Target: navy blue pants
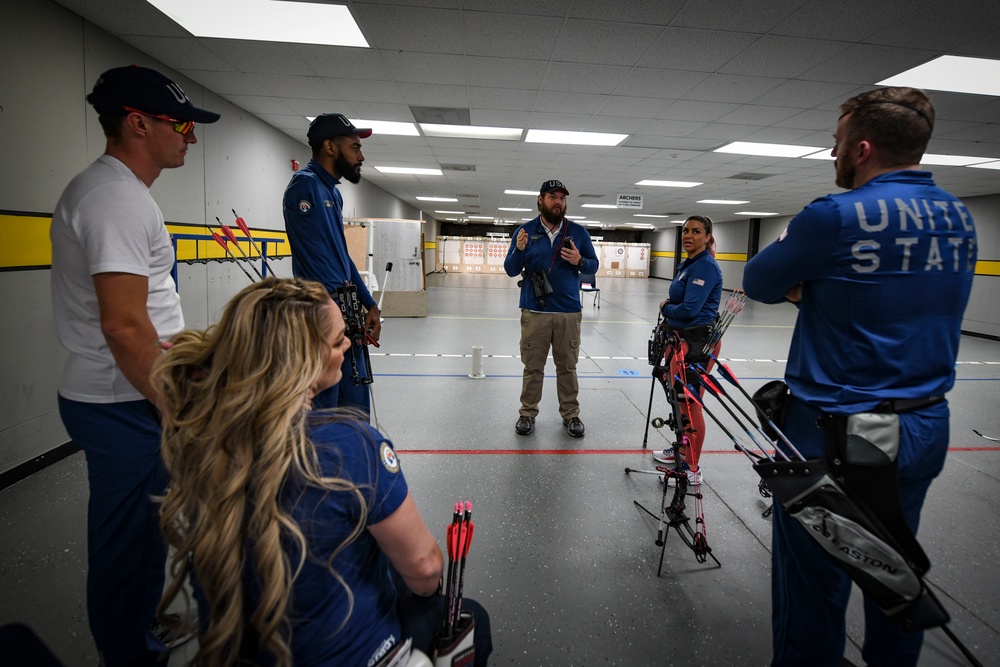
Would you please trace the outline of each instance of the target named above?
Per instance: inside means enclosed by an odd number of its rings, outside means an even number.
[[[89,479],[87,605],[90,628],[105,667],[149,665],[165,664],[164,647],[150,632],[164,583],[167,548],[159,530],[158,507],[151,498],[165,493],[168,478],[160,453],[160,430],[158,414],[152,404],[145,400],[113,404],[82,403],[58,397],[61,418],[70,437],[85,452]]]
[[[366,416],[370,414],[370,404],[369,385],[363,384],[355,385],[351,378],[357,361],[359,377],[363,378],[366,373],[363,353],[358,352],[356,361],[354,346],[345,354],[342,366],[342,377],[339,383],[317,394],[312,401],[312,409],[326,409],[338,407],[352,407],[362,410]]]
[[[846,611],[853,581],[837,563],[779,503],[775,501],[772,537],[772,619],[774,667],[842,667],[846,638]],[[949,412],[946,402],[924,409],[900,415],[899,491],[904,514],[911,529],[916,534],[922,506],[931,482],[942,470],[947,452],[949,433]],[[923,632],[906,634],[866,597],[865,602],[865,637],[861,653],[868,665],[883,667],[912,667],[917,664],[923,640]],[[822,413],[792,398],[784,432],[806,458],[826,458],[825,433],[816,426],[816,418]]]

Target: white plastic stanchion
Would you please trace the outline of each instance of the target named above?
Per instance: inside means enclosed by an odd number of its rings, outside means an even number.
[[[472,345],[472,371],[469,375],[470,378],[479,379],[486,377],[483,371],[483,347],[480,345]]]

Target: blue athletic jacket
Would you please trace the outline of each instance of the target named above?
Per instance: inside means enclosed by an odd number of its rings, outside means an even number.
[[[525,277],[522,285],[519,307],[542,312],[580,312],[582,308],[579,296],[579,274],[595,274],[600,266],[588,231],[580,225],[564,218],[560,234],[554,243],[550,242],[544,223],[537,217],[520,227],[515,231],[504,262],[505,272],[512,277],[516,277],[526,270],[529,274],[536,271],[546,272],[554,293],[545,297],[546,306],[541,308],[535,299],[531,281]],[[559,251],[565,238],[570,238],[581,254],[581,264],[577,267],[562,259]],[[528,242],[523,252],[517,249],[516,238],[522,228],[528,233]]]
[[[283,214],[291,248],[293,276],[321,282],[332,295],[349,280],[357,286],[359,299],[367,309],[377,305],[349,255],[343,227],[343,199],[336,186],[340,182],[315,161],[311,159],[307,166],[294,174],[283,195]]]
[[[969,299],[977,256],[976,233],[971,215],[960,200],[935,185],[928,171],[904,170],[881,175],[854,190],[817,199],[795,217],[781,237],[748,262],[744,274],[744,288],[750,298],[767,303],[779,303],[794,285],[803,284],[802,296],[786,368],[786,380],[795,396],[828,412],[840,415],[866,411],[888,398],[924,398],[942,394],[952,388],[963,314]]]

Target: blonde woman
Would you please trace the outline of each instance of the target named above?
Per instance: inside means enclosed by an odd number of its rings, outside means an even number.
[[[340,381],[343,356],[350,346],[341,313],[320,283],[270,278],[245,288],[228,304],[220,322],[206,331],[181,332],[153,370],[153,384],[163,396],[163,456],[172,481],[162,505],[161,526],[176,553],[171,562],[172,579],[161,603],[161,612],[179,595],[186,576],[192,574],[201,619],[200,650],[194,661],[201,665],[269,664],[278,665],[373,665],[404,638],[414,636],[414,645],[428,654],[443,615],[443,596],[437,594],[444,564],[441,551],[417,509],[390,443],[369,425],[345,413],[311,412],[311,397]],[[467,599],[465,606],[477,615],[477,664],[485,665],[489,650],[489,620],[482,608]],[[396,581],[406,589],[397,596]]]

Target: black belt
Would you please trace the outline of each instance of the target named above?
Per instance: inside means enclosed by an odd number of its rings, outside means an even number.
[[[941,402],[945,400],[945,394],[927,397],[908,399],[888,399],[880,403],[874,408],[873,412],[898,414],[907,412],[930,406]]]

